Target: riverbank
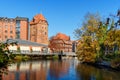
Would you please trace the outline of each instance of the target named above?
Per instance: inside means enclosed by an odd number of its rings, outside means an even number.
[[[82,64],[86,64],[100,69],[105,69],[111,71],[120,71],[120,68],[115,68],[111,66],[110,62],[106,61],[101,61],[103,62],[90,63],[85,62]]]
[[[12,58],[8,59],[7,58],[7,62],[0,63],[0,68],[15,62],[18,62],[32,60],[59,60],[59,57],[55,55],[56,56],[46,56],[48,57],[44,56],[39,57],[41,56],[37,57],[38,56],[29,56],[23,55],[25,56],[21,55],[12,55]]]

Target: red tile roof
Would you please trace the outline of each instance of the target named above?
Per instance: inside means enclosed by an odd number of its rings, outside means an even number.
[[[46,21],[45,17],[41,14],[36,14],[38,15],[35,15],[33,19],[30,23],[31,24],[35,24],[39,22],[41,20]]]
[[[54,35],[54,39],[59,39],[66,40],[70,40],[70,37],[62,33],[58,33],[55,37]]]

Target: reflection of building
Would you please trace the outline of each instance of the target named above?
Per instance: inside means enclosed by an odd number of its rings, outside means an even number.
[[[60,33],[56,34],[58,35],[52,37],[50,41],[50,45],[49,46],[52,51],[55,52],[63,51],[64,52],[72,52],[72,40],[71,42],[70,37],[64,34]]]
[[[69,65],[70,67],[69,62],[63,61],[64,62],[54,61],[56,62],[52,61],[51,61],[50,65],[50,69],[49,73],[50,71],[50,76],[53,77],[57,78],[57,79],[52,79],[54,80],[58,80],[59,77],[63,76],[67,74],[68,74],[69,67]]]
[[[28,18],[18,17],[14,18],[0,17],[0,41],[5,41],[7,39],[17,39],[28,40]]]
[[[47,69],[48,71],[47,66],[49,67],[48,64],[49,66],[48,62],[47,64],[43,62],[37,62],[37,61],[33,63],[31,62],[26,62],[28,63],[24,62],[20,64],[13,64],[10,66],[8,68],[9,71],[8,74],[3,74],[2,76],[2,80],[48,80],[46,79],[47,73]]]
[[[36,17],[35,15],[33,19],[30,23],[30,39],[32,42],[36,42],[41,43],[48,44],[48,22],[47,21],[42,14],[37,14]]]

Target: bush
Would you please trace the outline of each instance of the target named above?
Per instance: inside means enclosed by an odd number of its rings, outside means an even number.
[[[6,43],[0,43],[0,66],[4,66],[5,65],[9,62],[10,58],[13,58],[11,57],[12,53],[9,51],[8,46],[11,45],[16,45],[16,42],[10,43],[8,44],[7,40],[8,41],[7,39]]]
[[[20,55],[18,55],[13,58],[16,60],[22,60],[22,56]]]
[[[114,53],[110,53],[110,54],[105,55],[106,58],[113,59],[115,58],[115,54]]]
[[[56,55],[52,57],[54,58],[52,59],[58,59],[58,56]]]
[[[24,56],[23,55],[22,60],[27,60],[31,58],[28,56]]]
[[[116,58],[112,60],[111,61],[111,66],[114,68],[120,68],[120,58]]]

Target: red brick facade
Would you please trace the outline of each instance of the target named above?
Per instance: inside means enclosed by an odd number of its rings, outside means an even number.
[[[60,33],[59,32],[56,36],[52,37],[51,41],[50,39],[50,44],[49,45],[50,49],[54,52],[61,52],[59,51],[68,52],[72,52],[72,40],[71,42],[70,37],[64,34]]]
[[[48,44],[48,22],[47,21],[42,14],[37,14],[36,17],[35,15],[33,19],[30,23],[30,41],[39,43]]]
[[[0,41],[4,41],[8,39],[15,39],[18,38],[16,39],[28,40],[28,19],[26,18],[17,17],[15,18],[10,18],[0,17]]]
[[[20,31],[23,31],[19,34],[21,35],[20,38],[20,39],[24,40],[28,40],[28,22],[26,21],[21,21],[20,24],[21,24],[20,28],[21,26]]]

